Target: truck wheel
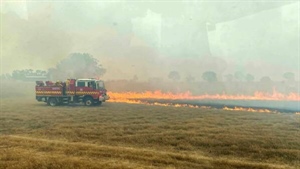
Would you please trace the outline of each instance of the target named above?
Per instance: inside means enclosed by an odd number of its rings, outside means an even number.
[[[93,104],[93,99],[89,97],[84,100],[84,104],[87,106],[92,106]]]
[[[56,106],[58,104],[56,99],[54,98],[49,98],[48,103],[50,106]]]
[[[103,103],[101,101],[97,101],[95,104],[95,105],[99,106]]]

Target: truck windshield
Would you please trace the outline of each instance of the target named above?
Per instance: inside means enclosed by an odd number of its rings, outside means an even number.
[[[105,89],[104,82],[102,81],[97,81],[97,89]]]

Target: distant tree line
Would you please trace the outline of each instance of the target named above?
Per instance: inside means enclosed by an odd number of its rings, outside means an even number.
[[[243,82],[254,82],[255,80],[255,79],[254,75],[247,73],[246,75],[245,73],[240,71],[237,71],[233,74],[228,74],[223,77],[225,77],[225,81],[230,82],[234,81]],[[220,81],[218,78],[217,74],[213,71],[206,71],[202,73],[201,79],[208,82],[215,82]],[[175,82],[180,80],[181,78],[181,76],[179,72],[174,70],[169,72],[168,77],[171,80]],[[282,76],[284,80],[289,81],[295,81],[295,77],[294,73],[290,72],[287,72],[282,75]],[[272,79],[268,76],[264,76],[260,78],[259,81],[263,83],[267,83],[272,82]],[[189,75],[184,79],[188,82],[193,82],[195,81],[195,77],[191,75]]]
[[[29,80],[33,78],[34,79],[46,79],[48,76],[48,72],[44,70],[39,70],[27,69],[23,69],[21,70],[14,70],[11,74],[7,73],[8,74],[3,74],[1,75],[1,79],[7,79],[24,80]]]
[[[2,74],[0,77],[2,79],[11,79],[27,81],[40,80],[45,80],[43,79],[52,80],[64,80],[70,78],[95,78],[103,76],[106,71],[99,62],[98,60],[91,55],[87,53],[72,53],[66,58],[60,61],[56,66],[56,67],[48,69],[47,71],[43,70],[24,69],[20,70],[14,70],[11,74],[7,73],[8,74]]]

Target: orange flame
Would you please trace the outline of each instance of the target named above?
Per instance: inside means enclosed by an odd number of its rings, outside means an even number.
[[[209,94],[195,96],[191,94],[192,93],[188,91],[183,93],[174,94],[169,92],[170,93],[164,93],[160,91],[153,91],[155,92],[148,91],[139,93],[137,92],[120,92],[122,93],[114,92],[107,92],[110,96],[111,101],[131,100],[136,99],[134,100],[147,99],[157,99],[178,100],[202,100],[206,99],[223,100],[277,100],[296,101],[300,101],[300,95],[295,93],[291,93],[287,95],[280,93],[275,90],[274,89],[272,94],[270,94],[262,92],[255,92],[253,96],[245,95],[230,95],[224,94],[207,95]]]
[[[295,93],[291,93],[287,95],[280,93],[275,90],[274,89],[272,94],[261,92],[255,92],[253,96],[243,95],[231,95],[223,94],[207,95],[209,94],[195,96],[191,94],[191,92],[187,92],[175,94],[171,93],[164,93],[160,91],[153,91],[155,92],[148,91],[139,93],[137,92],[108,92],[110,98],[109,102],[121,102],[135,104],[142,104],[162,106],[182,107],[199,108],[203,108],[207,109],[212,107],[206,106],[201,106],[185,104],[160,103],[156,102],[150,103],[141,100],[145,99],[176,100],[202,100],[206,99],[219,100],[271,100],[294,101],[300,101],[300,95]],[[224,107],[223,110],[246,111],[251,112],[274,113],[279,113],[279,112],[266,109],[256,109],[250,108],[236,107],[232,108]],[[300,115],[300,112],[295,113]]]
[[[144,104],[149,105],[164,106],[178,107],[182,107],[197,108],[212,108],[208,106],[201,106],[186,104],[181,104],[175,103],[177,104],[167,103],[161,103],[157,102],[149,103],[145,101],[137,100],[122,99],[120,100],[108,100],[111,102],[121,102],[133,104]]]

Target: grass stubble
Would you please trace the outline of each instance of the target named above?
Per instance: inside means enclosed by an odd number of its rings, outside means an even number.
[[[24,97],[16,99],[12,98],[1,99],[2,105],[0,112],[0,169],[8,168],[17,169],[29,168],[33,169],[54,168],[190,168],[247,168],[251,169],[270,168],[299,168],[300,150],[300,115],[285,113],[280,114],[217,110],[211,109],[199,109],[183,107],[168,107],[118,103],[105,103],[99,107],[86,107],[78,105],[50,107],[31,98]]]

